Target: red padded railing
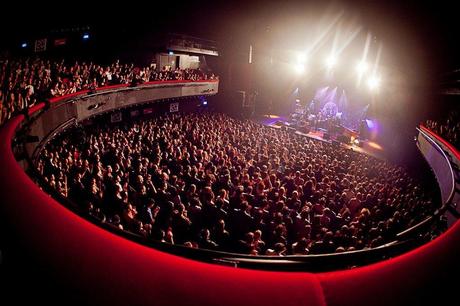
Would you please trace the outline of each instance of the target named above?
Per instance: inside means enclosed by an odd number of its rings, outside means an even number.
[[[433,131],[428,128],[422,124],[420,127],[423,131],[427,132],[431,136],[440,142],[446,147],[447,147],[452,154],[459,160],[460,160],[460,153],[457,148],[456,148],[451,144]]]

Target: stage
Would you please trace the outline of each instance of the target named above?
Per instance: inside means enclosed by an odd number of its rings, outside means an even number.
[[[385,151],[382,145],[376,142],[368,140],[358,140],[359,145],[355,143],[351,144],[347,144],[336,140],[336,135],[327,134],[327,130],[319,128],[320,129],[311,129],[308,133],[304,133],[298,130],[289,123],[288,116],[284,116],[269,114],[265,115],[260,115],[253,118],[254,121],[273,128],[280,129],[284,128],[290,130],[296,134],[301,135],[321,141],[324,141],[330,143],[338,143],[342,147],[347,149],[351,149],[358,152],[366,154],[381,159],[385,159]]]

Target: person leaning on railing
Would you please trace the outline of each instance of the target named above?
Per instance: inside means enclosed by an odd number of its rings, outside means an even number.
[[[92,90],[102,86],[122,84],[138,84],[149,81],[188,80],[195,81],[205,79],[205,74],[198,69],[180,69],[172,70],[166,67],[158,71],[153,66],[140,68],[130,64],[121,64],[117,61],[110,65],[104,66],[85,62],[66,65],[65,61],[53,61],[36,58],[21,58],[13,60],[9,59],[0,60],[0,125],[14,115],[30,107],[39,101],[53,97],[63,96],[87,89]]]

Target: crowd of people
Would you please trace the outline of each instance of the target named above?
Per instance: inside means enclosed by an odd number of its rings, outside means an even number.
[[[47,183],[63,196],[68,198],[86,213],[121,230],[131,231],[148,239],[192,247],[256,255],[271,255],[275,256],[335,253],[377,247],[393,240],[398,233],[422,220],[436,209],[437,204],[414,182],[402,168],[367,155],[246,120],[239,120],[224,114],[206,113],[168,114],[141,121],[126,122],[116,126],[100,125],[63,134],[52,141],[42,151],[36,166]]]
[[[445,120],[444,121],[428,120],[425,123],[426,127],[427,127],[445,139],[450,143],[456,147],[460,149],[460,113],[457,109],[449,112]]]
[[[34,105],[38,102],[42,102],[51,97],[57,97],[87,89],[92,89],[108,85],[139,83],[154,81],[181,80],[192,80],[192,81],[218,78],[213,74],[208,74],[199,69],[173,69],[167,66],[157,70],[156,64],[140,68],[130,64],[122,64],[118,61],[110,65],[100,65],[90,62],[76,62],[72,64],[61,61],[54,61],[37,58],[26,58],[22,59],[0,59],[0,125],[16,114],[21,112]]]

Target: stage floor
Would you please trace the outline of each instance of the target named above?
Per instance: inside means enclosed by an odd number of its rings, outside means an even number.
[[[347,144],[339,142],[342,147],[373,156],[380,159],[385,159],[385,151],[382,145],[376,142],[367,140],[361,140],[362,146]],[[274,128],[280,129],[288,126],[288,116],[281,116],[271,114],[273,115],[268,115],[258,116],[253,118],[254,121],[265,125]],[[334,135],[330,140],[324,138],[325,130],[321,129],[316,129],[318,130],[313,130],[308,133],[303,133],[299,131],[295,131],[296,134],[303,135],[314,139],[331,143],[335,139]]]

